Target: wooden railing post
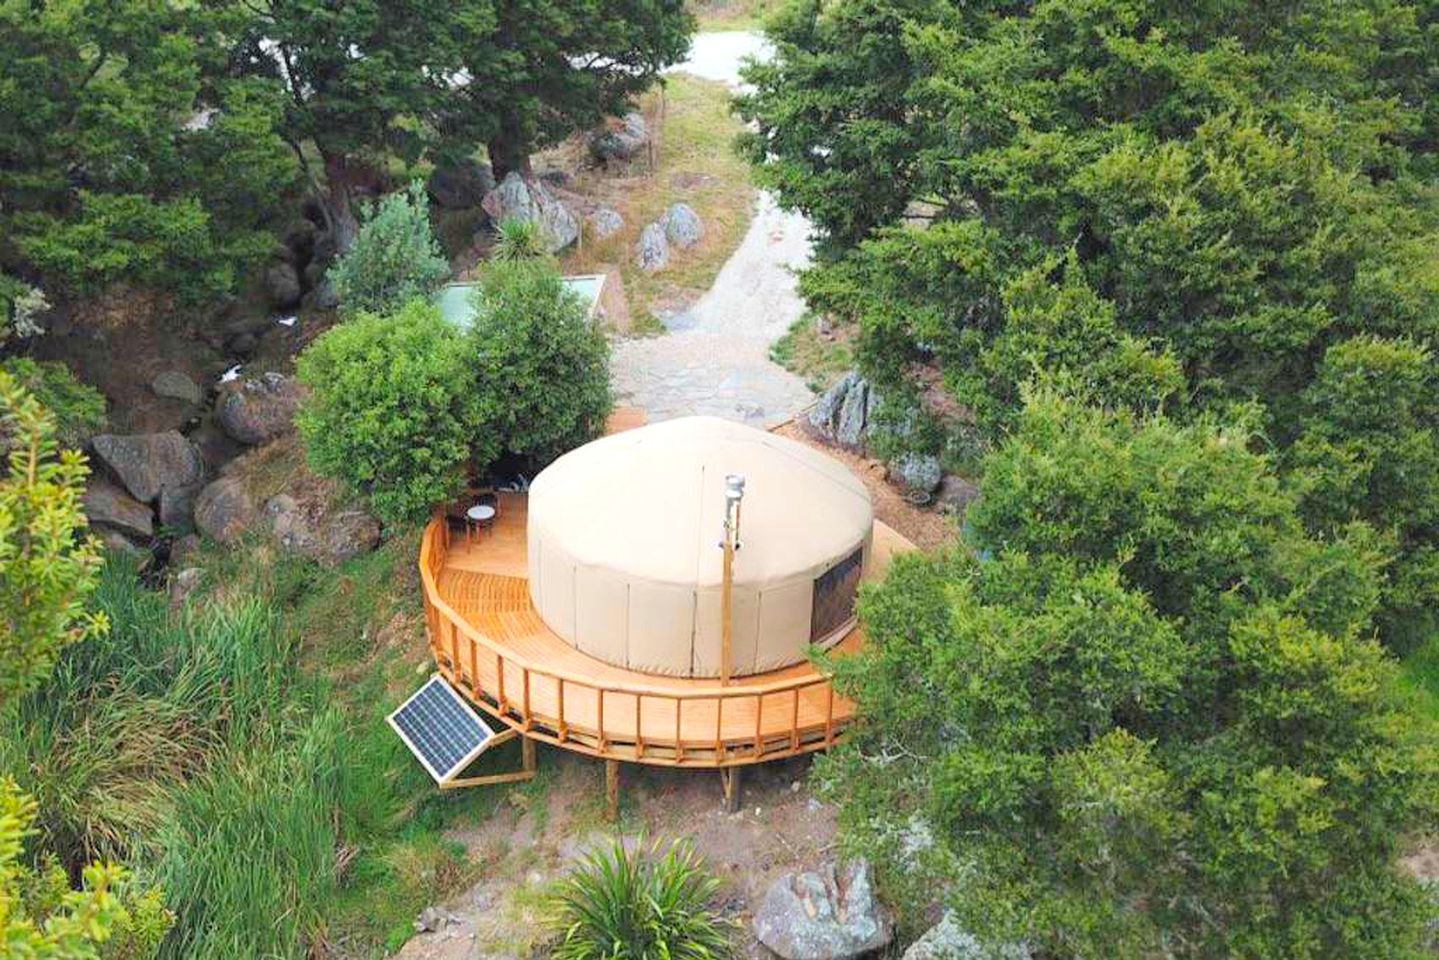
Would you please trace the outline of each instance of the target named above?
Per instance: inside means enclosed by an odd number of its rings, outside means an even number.
[[[643,758],[644,742],[642,727],[642,712],[641,707],[642,695],[638,693],[634,694],[635,710],[634,716],[635,722],[635,749],[637,758]]]
[[[605,692],[604,688],[597,688],[598,712],[597,711],[598,727],[599,749],[603,754],[606,748],[606,739],[604,729],[604,718]]]
[[[567,738],[567,732],[565,718],[565,681],[563,676],[556,677],[558,684],[558,711],[559,715],[557,719],[558,727],[557,731],[559,740],[562,744]]]
[[[800,686],[793,687],[793,702],[791,716],[791,751],[797,751],[799,746],[799,717],[800,695]]]
[[[525,730],[529,730],[533,723],[531,711],[531,701],[530,694],[531,688],[529,668],[526,666],[522,668],[523,692],[523,717]]]

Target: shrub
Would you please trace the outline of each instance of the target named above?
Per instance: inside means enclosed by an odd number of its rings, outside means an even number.
[[[1044,957],[1414,957],[1426,909],[1420,889],[1394,866],[1406,832],[1432,822],[1439,764],[1431,722],[1409,714],[1396,686],[1396,665],[1371,637],[1385,554],[1362,526],[1322,540],[1305,534],[1295,498],[1281,487],[1269,460],[1246,450],[1246,432],[1094,410],[1043,395],[1031,398],[1012,436],[986,462],[984,495],[970,515],[983,555],[900,557],[884,583],[862,594],[860,614],[871,643],[858,657],[833,659],[841,691],[855,698],[868,721],[819,766],[824,787],[842,801],[846,842],[876,857],[884,881],[913,909],[944,899],[967,928],[993,941],[1025,940]]]
[[[497,239],[491,254],[492,259],[496,261],[509,261],[534,259],[545,257],[548,253],[541,230],[540,225],[536,220],[507,217],[498,222]]]
[[[369,498],[378,516],[392,524],[422,519],[433,505],[452,498],[462,489],[470,460],[486,465],[494,457],[500,438],[484,426],[493,417],[489,391],[477,389],[472,344],[441,318],[437,307],[414,301],[391,317],[365,313],[324,333],[300,358],[297,375],[312,391],[296,419],[312,466],[320,473],[340,479]]]
[[[336,895],[339,827],[358,797],[357,785],[344,782],[349,732],[320,687],[298,667],[295,638],[264,596],[172,615],[166,596],[140,586],[133,562],[118,556],[106,564],[95,599],[115,627],[66,651],[51,679],[0,717],[0,777],[11,776],[40,804],[35,812],[36,847],[73,874],[92,858],[125,858],[146,878],[159,880],[176,921],[161,947],[161,956],[221,960],[302,956],[321,930],[321,912]],[[133,939],[154,927],[136,911]]]
[[[484,391],[497,400],[486,431],[497,433],[505,450],[543,464],[600,434],[612,405],[609,384],[607,340],[588,320],[582,299],[565,287],[556,266],[545,260],[493,263],[486,271],[476,292],[476,318],[471,334],[478,379]]]
[[[413,299],[429,299],[450,275],[449,266],[432,231],[423,184],[415,181],[408,189],[390,194],[365,211],[365,219],[352,248],[337,261],[329,272],[329,278],[346,312],[386,313],[397,310]]]
[[[706,960],[731,955],[730,924],[710,908],[719,883],[706,873],[691,846],[677,842],[662,850],[660,843],[632,854],[618,838],[610,844],[587,854],[551,895],[552,925],[561,938],[552,955],[557,960]]]
[[[98,390],[78,380],[63,363],[32,360],[24,357],[14,357],[0,363],[0,368],[6,371],[25,389],[31,393],[56,421],[56,439],[62,448],[79,448],[94,434],[101,431],[106,423],[106,400]]]
[[[54,419],[8,371],[0,369],[0,453],[8,453],[8,468],[0,478],[0,708],[44,679],[62,648],[106,628],[105,620],[86,611],[86,600],[94,588],[101,559],[97,541],[81,535],[87,523],[80,505],[87,470],[83,456],[73,450],[59,450]]]

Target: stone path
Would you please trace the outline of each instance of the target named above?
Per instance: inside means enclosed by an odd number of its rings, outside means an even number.
[[[810,262],[809,224],[802,215],[781,211],[768,194],[760,194],[754,219],[739,247],[722,268],[710,290],[689,310],[667,320],[668,335],[617,342],[610,362],[617,404],[644,408],[650,422],[688,415],[715,415],[759,426],[771,426],[788,419],[815,399],[804,382],[769,359],[770,347],[804,311],[793,270]],[[736,84],[740,59],[765,53],[767,48],[757,35],[745,33],[699,34],[689,61],[676,68]]]

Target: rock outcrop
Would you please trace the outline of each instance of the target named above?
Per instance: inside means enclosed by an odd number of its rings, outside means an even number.
[[[592,157],[599,162],[627,162],[646,152],[649,141],[648,127],[643,115],[637,112],[629,112],[624,117],[609,121],[587,136],[587,145]]]
[[[612,208],[606,207],[600,207],[588,216],[587,221],[589,225],[591,234],[597,239],[605,239],[623,229],[625,222],[622,216]]]
[[[1028,949],[1020,945],[1008,945],[996,951],[989,949],[972,935],[961,929],[951,914],[946,913],[942,920],[907,948],[901,960],[1030,960],[1031,955]]]
[[[161,433],[128,435],[102,434],[93,438],[92,443],[96,456],[137,501],[148,504],[155,501],[165,489],[175,490],[195,485],[204,478],[205,468],[200,452],[193,443],[176,431],[166,431]]]
[[[210,483],[200,493],[195,503],[194,516],[196,525],[204,534],[221,543],[233,542],[250,530],[258,518],[258,512],[243,482],[237,477],[227,476]]]
[[[453,210],[469,209],[480,205],[486,195],[496,187],[493,172],[489,166],[470,157],[457,163],[438,167],[432,174],[427,183],[428,196],[440,207]]]
[[[294,416],[304,395],[302,387],[292,378],[276,373],[266,373],[255,377],[244,377],[225,385],[216,401],[215,418],[220,427],[232,438],[242,443],[253,445],[265,443],[284,435],[293,429]]]
[[[334,565],[374,549],[379,544],[381,529],[378,520],[362,510],[349,508],[333,510],[324,508],[314,503],[301,503],[288,494],[280,494],[267,501],[264,510],[276,538],[286,547],[323,563]]]
[[[697,213],[688,204],[676,203],[668,208],[661,221],[664,227],[666,238],[671,246],[680,249],[687,249],[699,243],[704,234],[704,225]]]
[[[642,270],[652,273],[662,270],[669,264],[669,247],[664,228],[658,223],[651,223],[645,227],[637,244],[636,253],[637,261]]]
[[[153,535],[154,529],[152,508],[130,496],[126,491],[102,477],[92,479],[86,490],[83,500],[83,509],[91,525],[115,530],[128,537],[148,538]]]
[[[538,223],[548,249],[552,252],[557,252],[577,241],[581,226],[574,213],[557,198],[540,179],[525,179],[518,172],[511,172],[495,189],[486,194],[481,205],[490,218],[496,222],[511,218]]]
[[[299,303],[303,293],[300,274],[295,264],[284,260],[276,260],[266,267],[262,276],[263,289],[270,305],[276,308],[285,309],[293,307]]]
[[[847,960],[887,946],[893,937],[892,922],[885,908],[875,898],[869,864],[859,859],[841,871],[828,864],[815,871],[784,875],[770,886],[753,919],[754,934],[763,945],[786,960]]]
[[[157,396],[181,400],[194,405],[200,404],[203,399],[203,391],[190,376],[178,370],[168,370],[160,373],[151,382],[151,389]]]

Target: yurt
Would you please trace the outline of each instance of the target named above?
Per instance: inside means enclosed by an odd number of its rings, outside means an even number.
[[[733,562],[731,672],[735,677],[771,671],[802,661],[810,645],[831,646],[854,628],[854,597],[872,550],[873,507],[865,485],[839,462],[799,442],[718,418],[689,416],[605,437],[560,457],[531,483],[528,508],[529,589],[535,609],[554,633],[589,656],[633,670],[679,677],[714,677],[722,675],[722,595],[727,476],[742,476],[745,484]]]

